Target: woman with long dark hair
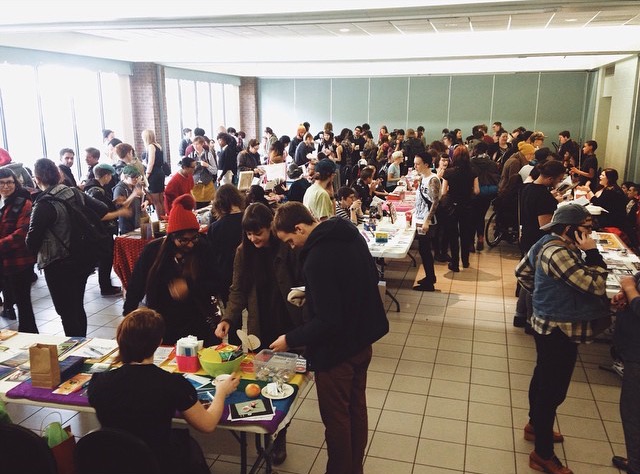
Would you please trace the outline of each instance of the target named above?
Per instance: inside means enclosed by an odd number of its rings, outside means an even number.
[[[152,241],[147,244],[134,268],[127,291],[123,311],[124,315],[136,309],[141,301],[146,297],[146,306],[159,312],[165,321],[165,331],[162,342],[171,345],[182,337],[193,335],[204,341],[204,346],[210,346],[220,342],[216,337],[208,320],[214,316],[215,309],[211,303],[212,297],[219,292],[217,279],[212,271],[212,253],[208,241],[199,235],[199,224],[194,213],[195,201],[191,195],[184,194],[175,200],[170,213],[166,237]]]
[[[275,235],[271,229],[274,213],[266,206],[256,202],[246,208],[242,221],[242,243],[237,249],[234,263],[233,280],[230,290],[228,307],[215,332],[216,336],[223,339],[232,330],[240,328],[242,324],[242,313],[245,308],[248,312],[247,325],[248,333],[258,335],[264,348],[280,336],[302,324],[302,308],[295,306],[286,300],[291,288],[299,285],[297,253]],[[273,463],[277,465],[286,459],[286,429],[281,431],[276,439],[273,454]]]
[[[207,237],[211,245],[212,254],[214,267],[218,274],[220,283],[218,295],[223,305],[226,306],[232,281],[234,256],[242,238],[242,228],[241,224],[245,205],[245,198],[233,184],[225,184],[219,188],[212,204],[212,212],[215,218],[209,227]]]
[[[473,232],[472,217],[472,197],[480,192],[478,177],[474,173],[471,167],[468,149],[463,145],[458,145],[453,152],[453,166],[445,171],[443,179],[443,200],[447,195],[446,202],[448,213],[448,220],[447,227],[451,257],[448,267],[452,272],[460,272],[459,263],[460,257],[464,268],[468,268],[470,264],[469,259],[470,249]]]
[[[2,314],[9,319],[16,319],[12,303],[16,304],[18,308],[19,320],[18,330],[21,332],[38,333],[31,301],[31,286],[35,257],[26,247],[25,239],[29,225],[32,206],[30,194],[27,190],[23,188],[13,171],[7,168],[0,168],[0,195],[4,203],[0,211],[0,256],[2,263],[2,287],[5,294],[5,306]]]
[[[600,228],[612,226],[623,230],[625,222],[627,198],[617,182],[619,176],[617,170],[610,168],[605,168],[601,173],[599,177],[599,189],[594,193],[588,190],[587,197],[594,205],[601,207],[607,211],[597,216],[597,221]],[[589,189],[586,185],[583,189]]]

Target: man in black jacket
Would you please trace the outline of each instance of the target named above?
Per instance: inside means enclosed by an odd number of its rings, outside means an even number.
[[[285,351],[290,347],[305,347],[310,369],[314,370],[320,412],[325,428],[328,456],[327,473],[362,473],[368,426],[365,394],[367,373],[372,354],[372,344],[388,332],[389,326],[378,289],[378,273],[366,243],[355,226],[345,219],[333,219],[317,222],[303,204],[291,202],[280,207],[275,215],[273,224],[279,238],[293,247],[302,248],[300,256],[305,287],[305,307],[307,323],[278,338],[270,347],[276,351]],[[349,269],[349,282],[335,278],[335,261]]]
[[[234,185],[237,181],[236,174],[237,176],[237,142],[232,136],[227,133],[219,133],[217,136],[218,143],[221,148],[221,150],[218,155],[218,184],[227,184],[233,181]]]

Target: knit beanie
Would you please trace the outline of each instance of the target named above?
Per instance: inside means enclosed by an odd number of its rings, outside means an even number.
[[[526,142],[520,142],[518,145],[519,152],[524,156],[535,153],[535,148],[530,144]]]
[[[196,203],[192,195],[188,194],[184,194],[175,199],[172,205],[167,226],[167,234],[187,230],[199,230],[200,227],[197,219],[193,211]]]

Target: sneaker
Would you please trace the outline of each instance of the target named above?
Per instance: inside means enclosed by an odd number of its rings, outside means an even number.
[[[121,287],[119,287],[112,286],[104,289],[101,289],[101,295],[104,296],[112,296],[119,295],[123,292],[122,291]]]
[[[477,251],[481,251],[484,250],[484,243],[482,241],[478,241],[476,245],[476,249]]]
[[[614,360],[612,364],[612,369],[621,377],[623,377],[624,371],[624,363],[620,360]]]

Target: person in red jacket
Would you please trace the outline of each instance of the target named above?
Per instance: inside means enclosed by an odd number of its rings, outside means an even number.
[[[184,194],[190,194],[194,186],[193,176],[196,166],[196,162],[193,158],[185,157],[179,161],[180,170],[173,175],[165,187],[164,196],[165,212],[169,215],[174,200],[178,197]]]
[[[11,293],[11,300],[18,306],[20,332],[38,333],[31,301],[30,293],[35,256],[26,248],[25,238],[29,225],[32,206],[30,194],[21,184],[12,170],[5,168],[0,170],[0,258],[2,262],[3,289]],[[12,307],[6,301],[3,316],[9,319],[16,319],[15,313]]]

